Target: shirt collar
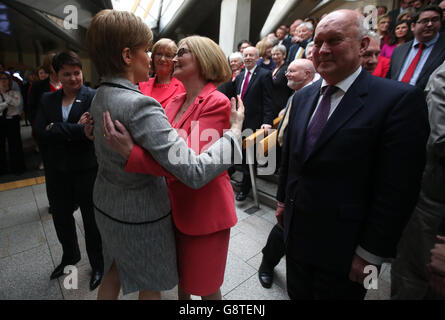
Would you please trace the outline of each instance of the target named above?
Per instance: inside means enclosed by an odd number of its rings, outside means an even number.
[[[435,37],[431,40],[427,42],[424,43],[425,47],[425,48],[429,47],[433,45],[438,41],[440,34],[439,32],[438,32]],[[412,45],[412,48],[417,47],[415,46],[421,42],[419,41],[415,38]]]
[[[353,73],[345,79],[341,81],[334,85],[337,87],[345,93],[347,92],[347,91],[354,82],[361,72],[362,71],[362,67],[360,65],[359,68]],[[322,84],[320,90],[329,85],[327,83],[323,78]]]
[[[257,67],[257,65],[256,65],[250,70],[249,71],[246,67],[246,73],[249,72],[250,74],[254,74],[253,73]]]

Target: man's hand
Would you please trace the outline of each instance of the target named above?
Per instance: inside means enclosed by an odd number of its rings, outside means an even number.
[[[284,228],[283,221],[283,216],[285,209],[285,205],[283,203],[279,202],[278,201],[278,206],[275,213],[276,217],[278,223],[281,228]]]
[[[432,255],[431,256],[431,261],[429,265],[431,271],[434,273],[443,277],[445,277],[445,237],[439,236],[437,236],[438,240],[443,243],[436,243],[434,248],[431,251]]]
[[[429,283],[431,288],[439,298],[445,299],[445,237],[441,236],[437,236],[439,243],[436,243],[434,248],[431,251],[432,255],[431,256],[431,262],[427,266],[430,273],[430,281]]]
[[[110,115],[108,111],[103,113],[103,127],[104,137],[107,144],[110,148],[121,155],[127,161],[134,145],[134,143],[130,134],[122,124],[117,120],[113,123]]]
[[[365,274],[364,271],[365,267],[373,264],[365,260],[357,255],[354,255],[351,266],[349,277],[350,280],[356,282],[360,284],[363,284],[365,277],[369,274]],[[376,266],[379,271],[380,271],[380,266],[378,266],[374,265],[375,266]]]
[[[261,129],[264,129],[265,130],[265,134],[267,135],[269,131],[272,127],[271,125],[267,124],[263,124],[262,126],[261,124]]]

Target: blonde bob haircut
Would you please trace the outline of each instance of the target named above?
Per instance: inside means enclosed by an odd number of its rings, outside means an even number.
[[[122,52],[126,47],[133,51],[139,48],[148,49],[152,46],[153,34],[149,27],[138,17],[131,12],[111,10],[107,9],[101,11],[95,15],[90,24],[86,34],[87,45],[90,57],[95,65],[100,76],[104,76],[121,75],[125,73],[125,64],[122,57]]]
[[[256,48],[258,49],[259,53],[259,57],[264,57],[266,53],[267,49],[274,47],[274,43],[269,40],[266,38],[260,41],[256,44]]]
[[[232,73],[225,55],[221,48],[212,40],[209,38],[195,35],[182,39],[178,45],[180,47],[184,44],[186,44],[197,61],[199,66],[201,75],[205,80],[213,83],[217,86],[222,83],[228,81],[231,77]]]
[[[153,46],[152,51],[152,56],[151,67],[152,69],[154,74],[156,74],[155,66],[154,62],[156,53],[161,50],[165,51],[173,57],[175,56],[178,49],[177,45],[176,44],[173,40],[166,38],[162,38],[156,42]],[[172,66],[172,73],[174,68]]]

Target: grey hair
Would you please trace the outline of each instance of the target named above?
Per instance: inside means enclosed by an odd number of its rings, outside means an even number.
[[[380,43],[380,38],[378,34],[373,31],[368,31],[366,35],[369,36],[369,37],[374,39]]]
[[[238,59],[242,64],[243,62],[243,57],[241,53],[239,52],[236,52],[232,53],[229,57],[229,61],[233,59]]]
[[[314,30],[314,28],[312,24],[313,23],[308,22],[304,22],[300,24],[297,28],[298,29],[302,27],[306,27],[308,29],[312,31]]]
[[[287,54],[287,50],[285,46],[283,45],[277,45],[273,47],[272,52],[273,54],[273,52],[278,50],[282,52],[283,55],[286,55]]]
[[[402,16],[408,14],[410,14],[413,18],[416,13],[415,9],[414,9],[410,7],[405,9],[397,16],[396,21],[396,22],[400,21]]]
[[[365,18],[361,15],[357,15],[357,19],[358,35],[357,35],[359,40],[363,37],[367,35],[368,33],[368,29],[366,25],[365,27]]]

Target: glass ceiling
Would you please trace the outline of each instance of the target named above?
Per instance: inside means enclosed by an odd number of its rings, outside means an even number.
[[[162,31],[170,22],[185,1],[186,0],[111,0],[114,10],[129,11],[134,13],[145,21],[150,28],[155,29],[159,27],[159,31]]]

